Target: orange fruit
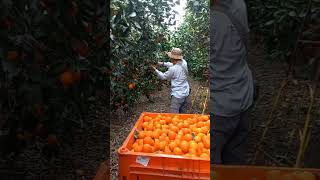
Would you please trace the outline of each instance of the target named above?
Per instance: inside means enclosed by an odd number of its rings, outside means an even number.
[[[173,151],[174,154],[177,155],[182,155],[183,154],[182,150],[178,147],[175,147]]]
[[[202,152],[203,154],[203,149],[202,148],[198,148],[197,150],[196,148],[196,154],[197,156],[201,156]]]
[[[135,88],[136,86],[136,84],[134,83],[129,83],[128,86],[129,90],[131,90]]]
[[[181,123],[177,123],[179,124],[177,125],[179,129],[182,129],[183,127],[183,123],[179,122]]]
[[[161,124],[160,123],[156,123],[155,125],[154,123],[154,128],[157,129],[159,129],[160,130],[161,128]]]
[[[144,116],[143,120],[146,122],[150,120],[150,117],[148,116]]]
[[[172,154],[172,153],[169,146],[165,146],[164,153],[167,154]]]
[[[177,145],[175,141],[173,141],[169,143],[169,147],[172,152],[176,146],[177,148]]]
[[[152,137],[152,131],[146,131],[146,136],[151,137]]]
[[[7,56],[7,60],[11,61],[15,61],[19,59],[19,52],[15,51],[8,51]]]
[[[136,141],[138,144],[139,145],[143,145],[143,139],[137,139]]]
[[[154,145],[154,140],[149,136],[145,137],[143,140],[144,144],[148,144],[152,146]]]
[[[133,148],[139,145],[136,141],[132,146],[132,149],[135,149]]]
[[[186,134],[183,136],[183,140],[190,141],[193,139],[192,135],[190,134]]]
[[[189,146],[190,148],[197,149],[198,148],[198,144],[194,141],[190,141]]]
[[[175,141],[177,146],[180,146],[181,142],[181,139],[177,139],[173,140]]]
[[[173,121],[172,120],[171,117],[167,117],[166,119],[166,123],[169,124]]]
[[[74,84],[73,73],[72,71],[67,71],[63,72],[60,76],[60,81],[65,88],[69,87]]]
[[[179,133],[176,137],[176,139],[177,139],[181,140],[183,137],[183,135],[179,135]]]
[[[203,122],[198,122],[196,126],[199,128],[203,127]]]
[[[145,130],[146,130],[149,124],[148,122],[144,122],[142,125],[142,126],[144,129]]]
[[[201,142],[198,143],[198,148],[201,149],[205,148],[204,147],[204,144]]]
[[[143,145],[138,145],[133,148],[134,152],[142,152],[143,150]]]
[[[197,150],[194,148],[192,148],[190,147],[188,152],[191,154],[197,154]]]
[[[153,131],[152,134],[152,138],[157,139],[158,139],[160,135],[158,131]]]
[[[177,133],[179,130],[179,128],[178,127],[173,125],[173,126],[170,127],[170,131],[171,130]]]
[[[201,128],[201,133],[206,134],[209,132],[209,127],[208,126],[204,126],[202,127]]]
[[[143,146],[143,150],[142,151],[146,153],[152,153],[153,148],[152,147],[150,144],[144,144]]]
[[[148,130],[152,131],[154,128],[153,129],[153,124],[151,123],[149,123],[147,127]]]
[[[47,140],[48,144],[50,145],[54,145],[58,144],[58,141],[56,135],[52,134],[49,134]]]
[[[198,136],[200,136],[201,138],[206,135],[202,133],[199,133]]]
[[[162,125],[162,129],[169,129],[169,125],[165,124],[166,125]]]
[[[79,71],[75,71],[71,73],[73,73],[73,78],[74,82],[79,82],[81,79],[81,73]]]
[[[183,130],[179,130],[178,132],[178,136],[179,135],[183,136],[184,134]]]
[[[203,115],[202,118],[203,121],[208,121],[209,120],[209,116],[205,115]]]
[[[168,136],[170,140],[174,140],[176,137],[176,133],[172,131],[169,131],[168,134]]]
[[[161,141],[165,141],[166,137],[166,135],[165,134],[161,134],[159,137],[160,142]]]
[[[144,131],[140,131],[138,137],[140,139],[142,139],[146,137],[146,132]]]
[[[187,141],[183,140],[184,141],[181,141],[180,145],[179,145],[181,149],[184,153],[187,153],[189,150],[189,143]]]
[[[163,125],[167,124],[166,123],[166,120],[160,120],[160,124]]]
[[[191,132],[192,131],[188,128],[183,128],[182,130],[184,134],[190,134]]]
[[[167,144],[167,142],[165,141],[161,141],[159,144],[159,149],[162,151],[164,151]]]
[[[155,141],[154,146],[154,151],[156,151],[160,150],[160,141],[158,140],[159,141]]]
[[[183,124],[183,128],[188,128],[189,127],[189,123],[186,121],[184,121]]]
[[[170,132],[169,131],[168,129],[163,129],[162,127],[162,133],[165,133],[166,135]]]
[[[210,148],[210,137],[208,136],[203,136],[202,138],[202,142],[205,148]]]
[[[197,134],[202,133],[202,129],[200,128],[195,128],[194,132]]]
[[[209,155],[205,153],[203,153],[199,156],[202,158],[209,158]]]

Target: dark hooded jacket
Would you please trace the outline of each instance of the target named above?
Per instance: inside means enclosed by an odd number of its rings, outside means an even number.
[[[228,117],[235,116],[247,110],[252,105],[254,89],[252,73],[247,63],[247,53],[246,48],[241,38],[236,29],[228,17],[224,14],[214,10],[210,10],[210,65],[209,64],[210,71],[210,94],[209,111],[215,115]],[[228,9],[233,16],[239,20],[249,33],[246,4],[243,0],[218,0],[216,5]]]

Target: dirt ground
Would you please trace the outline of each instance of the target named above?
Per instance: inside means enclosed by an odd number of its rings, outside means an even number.
[[[111,148],[111,152],[110,156],[111,162],[111,180],[116,180],[118,176],[118,156],[117,151],[119,147],[120,147],[131,130],[142,112],[155,112],[164,113],[169,112],[169,108],[170,102],[169,98],[170,96],[170,90],[168,87],[164,86],[162,91],[159,92],[154,95],[152,100],[155,102],[151,103],[147,98],[143,97],[129,110],[131,111],[126,113],[122,112],[118,112],[112,115],[111,124],[111,134],[110,132],[111,142],[110,146]],[[207,95],[207,87],[206,83],[190,79],[189,82],[192,89],[191,94],[189,97],[189,113],[202,113],[203,107],[203,103]],[[204,113],[207,113],[206,109]]]
[[[248,159],[252,164],[257,165],[278,166],[293,167],[297,157],[300,142],[299,139],[299,131],[303,130],[305,120],[310,102],[309,91],[307,85],[310,82],[303,80],[297,80],[297,82],[290,81],[281,94],[278,106],[273,113],[272,120],[264,142],[261,147],[261,151],[259,151],[259,155],[255,162],[252,161],[254,155],[257,150],[256,146],[260,141],[263,131],[266,126],[273,102],[274,102],[273,97],[280,87],[282,82],[285,77],[283,65],[278,62],[267,60],[266,54],[263,50],[264,48],[258,45],[260,42],[255,42],[255,48],[251,49],[249,62],[256,75],[260,89],[260,96],[255,107],[251,113],[252,127],[249,139],[250,146],[249,147]],[[311,120],[312,131],[310,145],[307,149],[304,166],[307,167],[320,168],[320,163],[319,158],[313,158],[320,149],[315,140],[320,138],[319,128],[320,122],[320,92],[318,89],[315,95],[316,97]]]

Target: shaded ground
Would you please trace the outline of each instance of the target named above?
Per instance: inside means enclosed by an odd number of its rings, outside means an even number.
[[[120,147],[131,130],[142,112],[156,112],[165,113],[169,111],[170,99],[169,101],[170,90],[168,87],[164,87],[162,91],[159,92],[153,96],[153,103],[150,103],[145,97],[141,97],[137,104],[130,109],[130,112],[125,113],[123,112],[118,112],[112,115],[111,128],[111,145],[110,143],[111,151],[111,180],[116,180],[118,176],[118,156],[117,151],[119,147]],[[202,113],[203,107],[203,103],[207,95],[206,91],[207,87],[205,83],[197,81],[190,79],[189,82],[191,86],[192,90],[191,94],[189,98],[190,103],[189,109],[189,113]],[[207,111],[204,112],[207,113]]]
[[[299,132],[303,129],[309,104],[310,104],[309,93],[307,86],[308,81],[299,81],[299,79],[297,84],[290,82],[284,89],[278,105],[271,118],[272,122],[267,133],[265,143],[262,145],[260,153],[254,164],[258,165],[287,166],[291,167],[294,166],[298,152],[300,142],[299,139]],[[253,122],[253,127],[250,136],[249,160],[252,160],[253,156],[257,149],[256,149],[255,145],[259,142],[266,125],[273,101],[273,95],[280,87],[281,82],[285,77],[283,66],[278,62],[271,62],[266,59],[266,54],[263,50],[263,47],[255,46],[250,53],[250,64],[255,71],[260,88],[260,96],[255,108],[250,115]],[[318,89],[316,96],[315,104],[313,108],[312,121],[312,129],[311,142],[306,154],[305,165],[307,167],[320,167],[319,157],[318,159],[311,158],[317,155],[320,149],[315,140],[320,138],[320,133],[319,129],[320,121],[320,94]]]
[[[105,105],[101,102],[97,99],[91,106],[88,119],[84,121],[87,122],[82,129],[78,129],[76,135],[74,144],[72,146],[61,149],[59,156],[50,160],[41,155],[40,149],[45,142],[34,143],[29,145],[19,156],[9,160],[0,159],[0,179],[7,177],[15,177],[14,179],[20,180],[27,179],[54,179],[61,180],[84,179],[92,180],[101,162],[107,158],[107,127],[106,129],[107,121],[107,109],[105,109]],[[21,177],[17,177],[19,173]]]

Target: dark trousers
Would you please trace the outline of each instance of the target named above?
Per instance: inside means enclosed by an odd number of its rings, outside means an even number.
[[[245,112],[241,113],[237,116],[229,117],[216,116],[212,114],[210,116],[210,131],[211,145],[210,149],[211,153],[211,164],[218,164],[243,165],[247,163],[246,155],[247,151],[247,139],[251,123],[248,118],[249,110]]]
[[[177,98],[173,96],[171,96],[170,113],[177,113],[175,114],[183,113],[187,113],[188,107],[188,97],[181,98]]]

